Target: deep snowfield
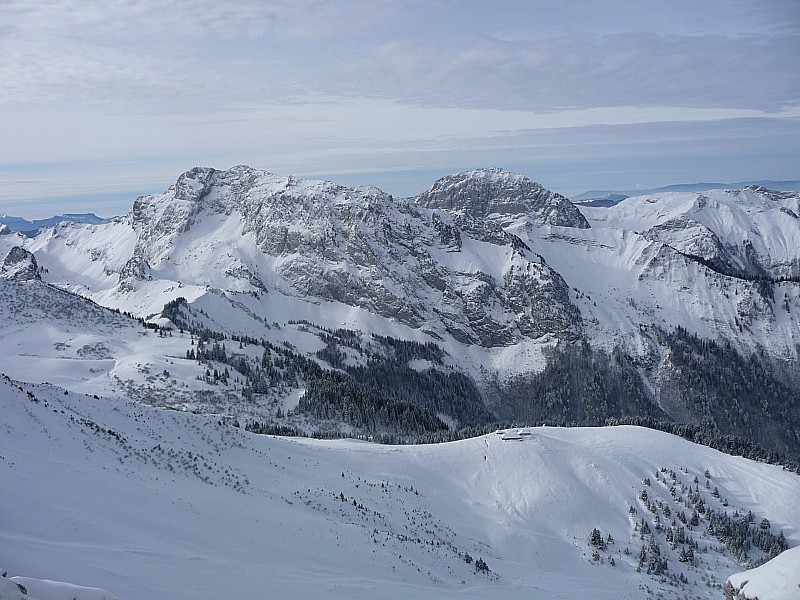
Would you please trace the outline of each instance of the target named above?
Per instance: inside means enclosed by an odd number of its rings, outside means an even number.
[[[697,568],[687,568],[670,553],[666,578],[634,571],[642,543],[636,527],[641,517],[654,522],[638,497],[642,488],[675,511],[686,508],[669,498],[670,469],[685,486],[697,475],[708,507],[722,508],[704,487],[704,470],[729,505],[770,519],[775,532],[782,528],[792,548],[800,544],[800,477],[776,467],[726,455],[667,434],[639,428],[535,428],[515,442],[496,434],[442,445],[394,447],[353,441],[316,441],[251,435],[209,416],[152,408],[125,400],[84,396],[47,385],[22,384],[3,378],[0,382],[3,421],[0,445],[0,566],[31,585],[31,596],[43,600],[60,597],[100,598],[103,592],[37,582],[45,579],[105,590],[123,600],[158,598],[483,598],[496,594],[519,593],[538,598],[722,598],[720,583],[741,569],[700,526],[688,531],[708,551],[697,554]],[[588,539],[594,527],[615,539],[594,561]],[[491,572],[479,574],[465,556],[484,560]],[[671,575],[687,577],[687,585],[670,584]],[[659,537],[662,554],[671,552]]]

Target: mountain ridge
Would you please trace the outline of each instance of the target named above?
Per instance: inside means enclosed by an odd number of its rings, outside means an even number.
[[[799,330],[793,315],[800,313],[798,195],[756,188],[701,193],[668,193],[629,199],[611,208],[578,208],[525,177],[497,169],[477,170],[442,178],[418,196],[401,200],[370,186],[351,188],[329,182],[307,181],[241,166],[223,171],[200,167],[184,173],[167,192],[138,198],[129,214],[103,225],[49,229],[23,245],[36,255],[46,280],[104,305],[171,326],[163,306],[185,298],[184,325],[225,335],[297,344],[297,335],[306,340],[296,353],[359,379],[360,392],[377,393],[376,372],[390,370],[395,381],[412,380],[409,364],[420,365],[427,379],[408,396],[419,400],[432,391],[441,369],[467,377],[496,418],[600,424],[608,417],[640,416],[708,424],[717,435],[731,434],[800,456],[800,408],[790,399],[797,384]],[[395,353],[383,348],[380,367],[370,358],[376,350],[369,333],[438,346],[445,357],[440,365],[423,361],[394,367]],[[351,414],[327,393],[319,396],[315,414]],[[756,378],[768,382],[767,410],[747,382]],[[716,387],[705,390],[681,373],[687,364]],[[301,377],[289,386],[300,397],[309,382]],[[279,390],[258,380],[257,389]],[[464,387],[464,399],[475,396]]]
[[[354,188],[275,175],[243,166],[223,171],[202,167],[185,172],[167,192],[138,198],[129,213],[104,224],[49,227],[31,239],[0,226],[0,373],[0,397],[6,424],[0,443],[0,474],[12,484],[0,498],[2,563],[36,594],[197,598],[270,592],[319,597],[480,597],[526,590],[543,597],[583,594],[589,581],[598,598],[715,598],[742,590],[764,598],[793,592],[799,527],[793,501],[800,479],[787,467],[800,457],[798,389],[800,195],[757,188],[645,195],[605,208],[573,208],[525,177],[490,168],[442,178],[418,198],[395,198],[369,186]],[[666,430],[758,461],[735,458],[654,429]],[[593,425],[627,423],[652,427],[554,428],[542,423]],[[513,426],[490,433],[498,420]],[[18,592],[11,581],[0,594]]]
[[[111,219],[102,218],[92,213],[67,213],[47,218],[30,220],[20,217],[5,215],[0,215],[0,225],[8,226],[10,230],[19,232],[31,237],[35,236],[39,230],[56,225],[63,222],[68,222],[91,224],[101,224],[109,222]]]

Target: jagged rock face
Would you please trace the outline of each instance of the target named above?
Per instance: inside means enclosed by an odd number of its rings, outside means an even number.
[[[2,277],[9,280],[18,281],[41,280],[38,265],[33,254],[27,250],[19,246],[14,246],[5,257],[0,270]]]
[[[156,260],[170,250],[174,236],[189,230],[202,206],[202,201],[213,181],[215,170],[210,168],[201,168],[197,167],[181,175],[175,184],[168,191],[166,195],[154,195],[137,198],[128,217],[129,222],[137,235],[137,244],[134,254],[135,261],[130,266],[131,273],[144,273],[148,260]],[[163,202],[165,196],[169,197],[169,202]]]
[[[0,224],[0,235],[9,235],[13,233],[11,229],[5,224]]]
[[[138,199],[127,219],[136,236],[134,251],[119,272],[121,291],[131,291],[136,280],[157,279],[159,270],[187,263],[190,253],[209,258],[197,264],[216,265],[228,282],[220,287],[265,291],[274,286],[305,297],[341,302],[364,309],[417,328],[449,333],[462,342],[491,346],[510,345],[521,339],[553,334],[573,339],[581,329],[580,313],[570,302],[568,289],[562,278],[517,237],[505,232],[498,222],[471,214],[426,208],[405,200],[397,199],[371,186],[352,188],[326,182],[283,177],[242,166],[223,171],[200,167],[184,173],[166,193]],[[521,184],[529,192],[517,208],[522,211],[535,204],[540,210],[533,217],[552,214],[545,201],[555,196],[528,181]],[[497,193],[497,206],[509,206],[516,193],[503,188],[500,177],[486,193]],[[214,248],[191,246],[192,238],[215,228],[219,233],[208,239]],[[246,257],[236,247],[256,246]],[[519,188],[521,178],[514,176],[507,180]],[[182,282],[192,280],[178,269]]]
[[[800,197],[755,189],[655,195],[624,200],[613,207],[583,209],[592,226],[574,206],[524,177],[496,169],[446,176],[416,198],[397,199],[373,187],[346,187],[329,182],[300,180],[242,166],[226,170],[195,168],[182,175],[166,193],[138,198],[130,214],[106,225],[64,228],[41,234],[30,246],[50,270],[48,280],[80,290],[102,302],[112,296],[116,306],[131,307],[129,292],[172,300],[184,285],[195,298],[211,289],[268,294],[278,291],[314,302],[340,302],[433,334],[471,344],[503,347],[553,334],[560,340],[584,337],[608,348],[620,342],[635,356],[646,354],[647,340],[639,326],[687,324],[693,332],[733,341],[748,351],[762,347],[795,361],[800,341],[795,314],[800,302]],[[161,307],[149,306],[139,311],[148,315]]]
[[[563,196],[548,190],[524,176],[499,169],[482,169],[448,176],[438,180],[430,189],[415,197],[413,201],[419,206],[453,211],[476,218],[481,218],[491,214],[509,217],[525,215],[537,226],[549,225],[566,227],[589,228],[589,224],[576,206]]]

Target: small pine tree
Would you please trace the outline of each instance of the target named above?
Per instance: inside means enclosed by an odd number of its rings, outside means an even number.
[[[590,544],[596,548],[605,549],[605,542],[599,529],[595,528],[591,531],[590,540]]]

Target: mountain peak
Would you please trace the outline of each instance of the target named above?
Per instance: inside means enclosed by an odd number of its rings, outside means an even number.
[[[526,176],[498,168],[489,168],[464,172],[444,177],[436,181],[431,188],[415,197],[413,201],[420,206],[464,213],[479,218],[492,214],[508,216],[527,214],[536,225],[542,225],[589,228],[589,224],[577,208],[566,198],[543,187]]]
[[[0,268],[0,274],[3,278],[15,281],[41,280],[37,262],[33,254],[29,251],[19,246],[14,246],[7,254]]]

